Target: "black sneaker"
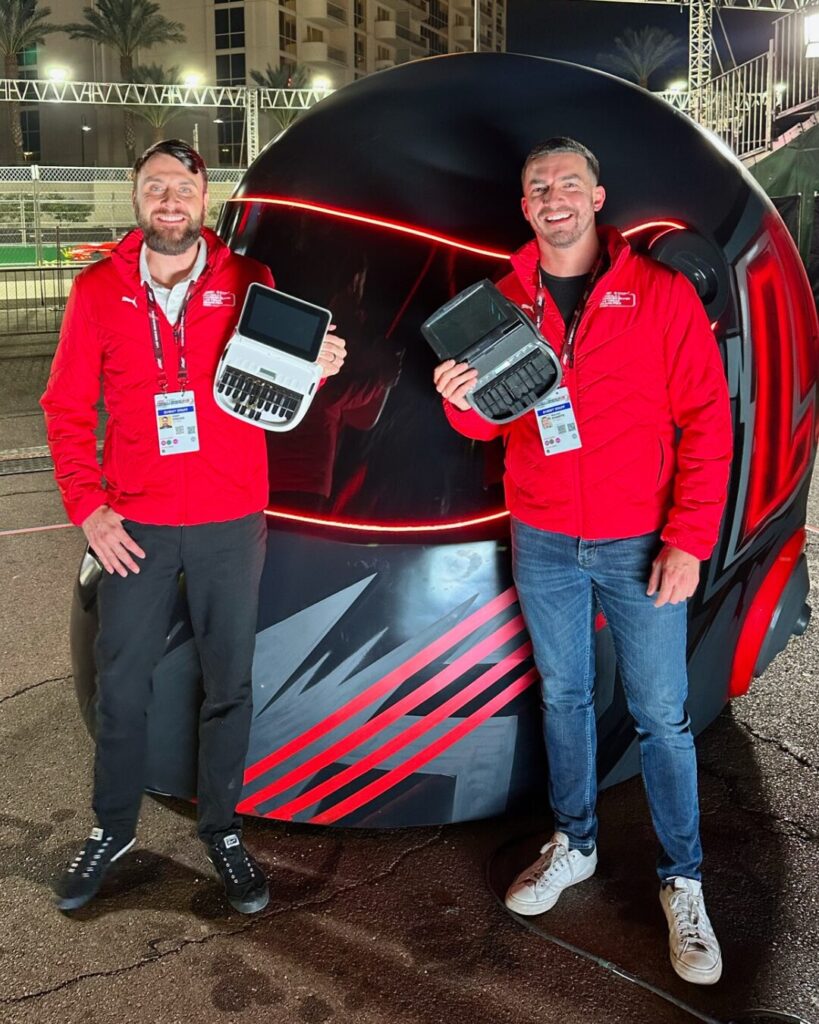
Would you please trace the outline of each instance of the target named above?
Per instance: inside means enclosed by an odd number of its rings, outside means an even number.
[[[269,889],[267,880],[260,866],[243,846],[240,835],[236,832],[231,832],[221,836],[213,843],[207,846],[208,856],[221,877],[224,884],[228,900],[232,907],[240,913],[249,914],[262,910],[269,902]]]
[[[124,854],[134,845],[135,839],[124,839],[97,827],[93,828],[82,849],[65,870],[56,887],[57,905],[60,910],[73,910],[84,906],[97,894],[105,874],[111,864]]]

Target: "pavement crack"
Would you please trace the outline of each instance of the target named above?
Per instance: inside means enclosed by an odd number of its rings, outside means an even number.
[[[754,729],[747,723],[739,719],[735,719],[742,729],[754,738],[762,742],[773,746],[790,757],[801,765],[814,771],[819,771],[819,767],[811,762],[808,758],[792,749],[792,747],[786,742],[764,734]]]
[[[34,690],[51,683],[63,683],[72,678],[70,674],[62,677],[57,677],[51,678],[34,683],[10,694],[0,697],[0,704],[4,703],[26,694]]]
[[[754,806],[743,797],[738,780],[727,777],[706,764],[700,764],[700,773],[715,780],[728,790],[732,809],[761,820],[757,827],[771,835],[797,839],[813,845],[819,844],[819,833],[803,824],[775,812],[768,806]],[[724,808],[720,807],[711,812],[704,805],[701,809],[701,815],[703,819],[718,815],[724,815]]]
[[[122,967],[86,972],[64,980],[48,988],[8,998],[0,998],[0,1006],[13,1006],[42,998],[75,986],[86,980],[101,978],[115,978],[152,965],[170,956],[176,956],[189,946],[203,945],[212,941],[245,933],[280,915],[321,906],[347,893],[390,877],[407,858],[439,841],[443,833],[443,826],[438,826],[432,835],[398,853],[381,871],[358,881],[351,882],[321,896],[311,897],[257,914],[234,927],[217,930],[207,935],[195,938],[184,938],[160,951],[157,947],[161,940],[149,940],[148,945],[152,952],[134,963]]]

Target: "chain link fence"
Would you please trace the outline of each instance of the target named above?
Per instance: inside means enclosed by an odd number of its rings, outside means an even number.
[[[38,267],[85,263],[105,256],[110,245],[134,225],[130,171],[122,168],[56,167],[19,166],[0,168],[0,268]],[[232,194],[242,173],[239,169],[214,169],[209,172],[210,209],[208,223],[215,224],[221,204]]]
[[[86,264],[105,258],[113,244],[134,225],[130,170],[123,168],[0,166],[0,348],[0,355],[23,352],[48,336],[56,339],[72,279]],[[209,226],[215,224],[222,204],[233,192],[243,172],[238,169],[209,169]]]

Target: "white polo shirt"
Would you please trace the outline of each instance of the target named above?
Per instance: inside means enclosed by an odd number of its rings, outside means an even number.
[[[169,288],[155,282],[150,274],[147,261],[147,246],[143,243],[140,250],[139,265],[141,284],[149,283],[154,293],[156,301],[164,313],[169,323],[175,324],[183,301],[187,292],[189,285],[199,277],[204,269],[207,259],[207,246],[204,238],[200,237],[198,241],[198,252],[191,271],[186,277]]]

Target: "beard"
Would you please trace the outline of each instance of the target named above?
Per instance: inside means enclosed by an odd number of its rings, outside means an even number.
[[[150,220],[137,211],[137,226],[142,230],[145,244],[153,251],[165,255],[180,255],[192,247],[198,240],[201,234],[202,219],[191,219],[173,227],[155,227]]]

